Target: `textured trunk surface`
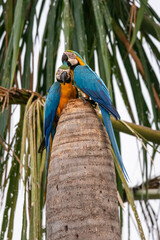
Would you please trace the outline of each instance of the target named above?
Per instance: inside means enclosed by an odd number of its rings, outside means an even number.
[[[47,232],[47,240],[59,239],[72,240],[120,240],[120,232],[118,212],[118,206],[116,188],[114,165],[110,149],[110,143],[102,124],[93,109],[88,102],[84,105],[81,99],[71,100],[63,111],[59,121],[56,134],[53,142],[52,149],[51,160],[49,168],[46,204]]]

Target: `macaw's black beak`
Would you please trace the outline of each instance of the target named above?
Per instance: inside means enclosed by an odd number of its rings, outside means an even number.
[[[63,64],[67,63],[68,66],[71,67],[71,64],[68,60],[68,56],[64,53],[63,52],[62,58],[62,62]]]
[[[61,74],[60,79],[63,83],[65,86],[65,82],[67,79],[67,72],[65,71]]]
[[[62,59],[62,63],[64,63],[65,61],[65,64],[68,60],[68,56],[64,53],[63,52]]]

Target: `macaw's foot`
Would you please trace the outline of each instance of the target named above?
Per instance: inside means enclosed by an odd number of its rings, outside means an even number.
[[[82,100],[84,104],[85,105],[88,99],[84,97],[81,97]]]
[[[90,102],[91,105],[95,108],[97,105],[94,100],[91,100],[87,98],[83,97],[80,98],[82,99],[84,104],[86,104],[87,101]]]
[[[89,100],[89,101],[93,108],[96,108],[97,104],[94,100]]]

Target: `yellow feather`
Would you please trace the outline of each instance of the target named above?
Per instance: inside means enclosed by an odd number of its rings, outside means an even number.
[[[76,88],[71,84],[73,83],[66,83],[65,86],[62,82],[61,84],[61,95],[59,105],[57,111],[56,115],[57,114],[60,115],[64,107],[68,102],[71,99],[75,99],[77,94]]]
[[[77,59],[80,65],[85,66],[85,63],[81,60],[83,59],[80,59],[77,55]]]

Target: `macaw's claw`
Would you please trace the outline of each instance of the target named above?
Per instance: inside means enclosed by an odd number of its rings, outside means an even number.
[[[84,104],[86,104],[87,100],[95,109],[97,105],[95,101],[84,97],[81,97],[81,99],[82,99]]]
[[[82,100],[84,104],[85,105],[88,99],[84,97],[81,97]]]

